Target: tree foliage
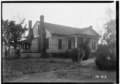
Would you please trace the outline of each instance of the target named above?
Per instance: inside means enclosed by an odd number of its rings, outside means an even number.
[[[88,45],[89,45],[89,39],[85,39],[87,40],[81,40],[81,42],[79,42],[78,47],[79,48],[75,48],[70,51],[70,56],[72,60],[72,61],[77,63],[78,62],[81,60],[87,60],[89,57],[90,53],[90,49]]]
[[[97,50],[97,54],[96,55],[97,57],[95,61],[96,65],[98,68],[98,69],[103,70],[115,70],[116,68],[116,60],[115,55],[111,50],[109,47],[110,46],[104,45],[99,45],[99,46]]]
[[[103,36],[103,38],[107,43],[108,45],[111,44],[111,43],[116,41],[116,21],[115,20],[111,20],[105,24],[104,27],[106,31]]]
[[[106,31],[103,36],[103,40],[105,40],[107,44],[107,45],[112,51],[113,52],[116,54],[116,21],[114,20],[110,20],[110,21],[106,23],[104,27],[106,30]]]
[[[104,70],[115,70],[116,68],[116,23],[115,19],[112,19],[112,15],[113,13],[111,9],[108,9],[107,12],[108,17],[109,21],[104,24],[104,29],[106,30],[104,34],[103,33],[103,37],[102,40],[103,38],[102,42],[106,42],[106,45],[102,45],[103,43],[99,45],[97,50],[96,53],[97,57],[95,62],[98,68]]]
[[[90,52],[89,43],[90,39],[86,38],[86,40],[81,42],[79,46],[79,48],[83,49],[85,56],[84,55],[83,60],[87,60],[89,58]]]
[[[26,26],[23,27],[22,25],[25,19],[19,24],[16,24],[15,21],[11,21],[5,20],[6,21],[2,20],[2,39],[5,44],[5,45],[9,46],[13,46],[15,50],[17,47],[17,45],[19,42],[23,37],[23,35],[24,35],[26,30],[27,30]]]

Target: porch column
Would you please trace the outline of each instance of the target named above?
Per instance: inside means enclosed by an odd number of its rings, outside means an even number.
[[[77,48],[78,42],[78,37],[75,37],[75,48]]]

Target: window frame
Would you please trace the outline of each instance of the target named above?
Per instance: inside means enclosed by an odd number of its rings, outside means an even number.
[[[94,50],[96,50],[96,42],[94,42]]]
[[[62,39],[58,39],[58,49],[62,49]]]
[[[46,49],[49,49],[49,38],[46,38]]]
[[[68,40],[68,49],[72,49],[72,40]]]
[[[93,41],[92,44],[92,50],[96,50],[96,42]]]

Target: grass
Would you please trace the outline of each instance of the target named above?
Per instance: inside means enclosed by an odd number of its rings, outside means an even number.
[[[66,62],[62,60],[64,59],[59,59],[56,61],[55,61],[56,59],[44,59],[38,58],[40,59],[19,59],[7,60],[3,60],[3,80],[7,78],[19,75],[38,73],[51,71],[55,71],[60,69],[64,69],[68,67],[73,63],[69,62],[64,63]]]
[[[72,67],[72,71],[70,68],[68,71],[59,71],[54,73],[56,74],[58,78],[64,79],[68,79],[73,80],[71,79],[78,80],[93,81],[115,81],[116,79],[116,73],[114,70],[113,72],[111,71],[107,72],[109,71],[100,71],[95,67],[82,67],[78,68],[74,68],[74,70]],[[103,78],[103,76],[106,76],[106,78]],[[99,78],[96,77],[99,76]]]
[[[101,71],[97,69],[94,63],[88,65],[82,66],[79,64],[73,64],[71,60],[69,59],[61,59],[53,58],[43,59],[39,58],[35,59],[28,58],[30,59],[23,59],[19,58],[21,59],[5,60],[3,60],[3,81],[11,80],[11,77],[17,77],[27,74],[39,73],[44,72],[55,71],[54,73],[58,78],[65,79],[83,80],[92,80],[94,81],[99,80],[110,81],[108,80],[113,81],[115,81],[116,72],[114,70],[113,72],[111,71],[107,72],[109,71]],[[96,78],[95,79],[96,75],[106,75],[107,77],[106,79]]]

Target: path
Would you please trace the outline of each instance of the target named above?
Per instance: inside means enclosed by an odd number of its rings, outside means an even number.
[[[92,58],[85,61],[82,61],[81,64],[83,65],[87,65],[91,63],[94,63],[95,59],[96,58]]]
[[[82,82],[81,80],[80,81],[76,81],[76,80],[67,80],[67,79],[61,79],[56,77],[56,75],[54,73],[56,71],[44,72],[44,73],[28,74],[28,75],[25,75],[22,77],[8,82]],[[81,62],[82,63],[82,65],[87,65],[87,64],[93,63],[95,59],[89,59],[89,60],[83,61]],[[83,82],[84,82],[84,81]]]

